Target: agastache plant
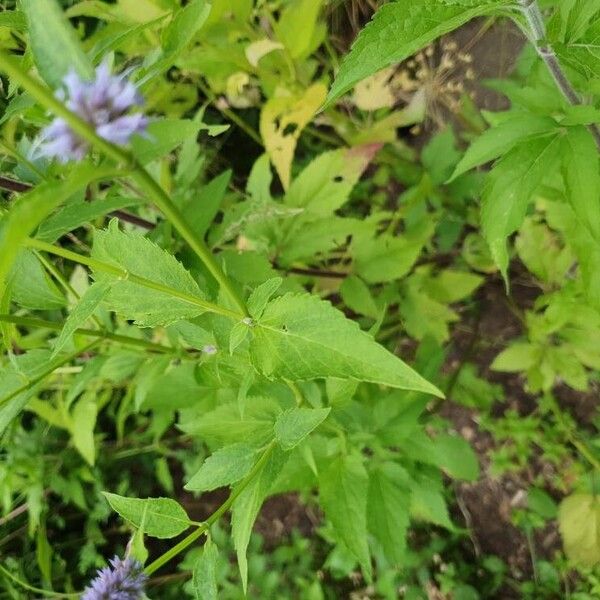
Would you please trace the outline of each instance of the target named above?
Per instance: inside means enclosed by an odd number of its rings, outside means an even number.
[[[144,596],[144,587],[148,577],[143,573],[141,564],[131,558],[121,559],[115,556],[110,562],[111,567],[106,567],[98,571],[98,575],[83,592],[80,600],[141,600]]]
[[[126,145],[134,134],[143,134],[148,124],[148,117],[140,112],[130,112],[132,108],[141,106],[143,100],[136,86],[127,79],[127,73],[112,75],[108,64],[105,60],[95,71],[95,79],[85,82],[75,71],[70,71],[63,79],[65,89],[58,90],[57,96],[64,101],[67,107],[90,125],[99,136],[119,146]],[[57,117],[41,132],[40,154],[52,158],[56,158],[61,162],[83,159],[90,149],[90,143],[75,133],[63,118]]]

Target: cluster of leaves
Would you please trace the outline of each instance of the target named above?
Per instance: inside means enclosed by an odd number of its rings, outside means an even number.
[[[426,103],[418,91],[406,107],[397,110],[394,98],[369,104],[357,88],[351,106],[340,95],[477,16],[513,16],[524,29],[528,22],[512,3],[497,0],[398,1],[384,4],[345,58],[327,97],[333,71],[323,1],[309,0],[283,2],[138,0],[68,2],[63,11],[51,0],[21,0],[18,8],[0,13],[0,42],[21,75],[10,79],[3,117],[3,170],[29,190],[5,203],[0,222],[0,326],[5,351],[0,379],[1,491],[4,513],[25,502],[38,570],[13,561],[1,573],[11,591],[30,580],[71,593],[117,547],[104,527],[113,510],[131,534],[127,551],[153,572],[204,535],[204,546],[188,551],[180,567],[193,576],[184,589],[194,598],[237,597],[227,553],[235,552],[243,591],[253,573],[251,533],[263,503],[271,496],[293,492],[322,511],[322,538],[330,551],[324,565],[344,576],[358,568],[383,597],[392,597],[401,582],[409,597],[420,598],[426,577],[417,570],[438,554],[438,540],[412,549],[408,533],[417,527],[453,539],[462,536],[448,509],[448,479],[477,480],[479,461],[467,442],[434,413],[446,389],[456,401],[486,409],[503,395],[467,365],[449,379],[441,374],[453,324],[488,274],[499,271],[508,284],[511,255],[520,259],[542,292],[524,317],[524,335],[495,358],[494,370],[526,373],[528,390],[553,404],[552,389],[561,382],[581,392],[594,385],[600,365],[600,296],[596,275],[600,259],[600,169],[593,129],[599,60],[594,51],[600,3],[596,0],[554,2],[546,41],[590,104],[574,106],[560,94],[543,60],[526,50],[513,81],[491,82],[511,99],[511,110],[484,114],[487,129],[462,152],[451,127],[433,137],[418,156],[397,139],[396,129],[422,120]],[[129,66],[153,118],[146,138],[136,137],[127,151],[103,148],[77,165],[58,165],[36,155],[35,137],[64,75],[73,68],[84,78],[107,55],[119,68]],[[589,539],[585,522],[599,515],[596,497],[582,490],[553,511],[540,509],[546,519],[560,518],[567,555],[587,566],[600,558],[598,534]],[[533,444],[556,450],[554,465],[566,465],[560,442],[582,446],[596,469],[596,450],[580,440],[573,423],[561,420],[556,439],[528,438],[527,422],[509,416],[489,429],[518,449],[504,461],[524,467]],[[488,556],[481,569],[495,576],[487,583],[453,563],[433,577],[444,593],[471,599],[477,590],[459,579],[479,579],[479,593],[496,593],[503,570]],[[78,513],[86,540],[77,556],[50,541],[67,528],[68,511],[52,511],[60,503]],[[196,516],[183,499],[208,497],[229,486],[232,494],[213,513]],[[222,169],[227,141],[249,152],[230,161],[250,170],[247,176]],[[319,581],[301,581],[307,598],[324,597]],[[216,522],[231,508],[231,543]],[[65,561],[78,562],[79,574],[58,578]],[[416,571],[398,582],[398,565]],[[133,456],[140,461],[127,470],[118,465]],[[192,529],[177,547],[170,540]],[[44,85],[27,75],[34,67]],[[584,468],[574,470],[585,488]],[[475,169],[493,161],[490,173]]]

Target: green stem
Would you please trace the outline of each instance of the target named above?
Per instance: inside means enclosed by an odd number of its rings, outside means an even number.
[[[41,252],[34,250],[37,257],[46,269],[55,279],[67,293],[72,295],[77,301],[81,299],[78,293],[55,265],[44,256]],[[91,318],[98,327],[102,326],[100,321],[96,315],[92,315]]]
[[[226,501],[199,527],[185,538],[162,555],[149,565],[144,570],[147,575],[151,575],[202,536],[217,521],[229,510],[235,501],[254,478],[262,469],[270,457],[276,446],[276,442],[272,441],[267,447],[260,458],[248,474],[236,488],[232,492]]]
[[[19,64],[6,52],[0,50],[0,67],[13,81],[21,86],[41,104],[52,112],[65,120],[73,131],[107,156],[119,163],[124,163],[131,172],[131,176],[141,189],[154,203],[174,226],[183,238],[198,256],[215,279],[231,298],[246,317],[248,313],[244,301],[222,270],[203,240],[196,234],[168,195],[131,153],[99,136],[87,122],[71,111],[58,100],[47,87],[22,70]]]
[[[42,381],[60,367],[70,362],[82,354],[88,351],[101,341],[97,339],[83,348],[76,351],[53,363],[44,371],[39,375],[31,379],[7,395],[0,398],[0,405],[5,404],[22,393],[26,391]]]
[[[32,586],[29,584],[20,580],[6,569],[0,565],[0,573],[4,574],[7,577],[19,586],[36,594],[43,594],[43,597],[47,598],[51,597],[58,598],[75,598],[81,595],[78,593],[61,593],[43,589]]]
[[[149,350],[162,353],[175,353],[176,349],[151,342],[141,339],[100,330],[79,328],[74,331],[74,335],[83,335],[112,341],[126,345],[138,347]],[[0,314],[0,322],[7,323],[11,323],[27,327],[47,329],[58,331],[62,330],[64,324],[30,317],[24,317],[7,314]]]
[[[87,266],[95,270],[111,274],[118,278],[174,297],[199,307],[208,312],[216,313],[235,320],[243,319],[244,315],[189,294],[136,275],[118,266],[103,262],[36,239],[28,238],[25,243],[26,246],[47,252]]]

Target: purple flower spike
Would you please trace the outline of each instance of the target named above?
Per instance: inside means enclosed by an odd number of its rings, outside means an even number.
[[[96,75],[94,81],[83,81],[73,70],[63,78],[64,90],[59,90],[57,96],[64,100],[67,107],[91,125],[99,136],[119,146],[126,145],[134,134],[144,134],[148,124],[148,118],[141,113],[127,113],[134,107],[142,105],[142,99],[135,85],[127,79],[127,73],[119,75],[111,75],[108,64],[104,61],[96,70]],[[71,130],[67,122],[61,118],[56,118],[41,132],[40,155],[56,158],[64,163],[70,160],[82,160],[89,150],[90,144]]]
[[[129,558],[123,560],[115,556],[110,562],[111,567],[106,567],[98,571],[98,575],[84,591],[81,600],[141,600],[144,596],[144,586],[148,577],[142,572],[142,565],[138,562]]]

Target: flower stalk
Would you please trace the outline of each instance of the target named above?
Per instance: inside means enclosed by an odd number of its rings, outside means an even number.
[[[0,51],[0,70],[4,71],[14,82],[18,84],[43,106],[65,121],[74,133],[86,140],[94,147],[111,159],[123,165],[140,188],[161,211],[201,260],[214,278],[230,297],[244,315],[248,315],[245,302],[222,270],[204,242],[190,227],[177,207],[168,195],[149,173],[135,158],[130,152],[100,136],[85,120],[70,110],[44,85],[32,77],[5,51]]]

